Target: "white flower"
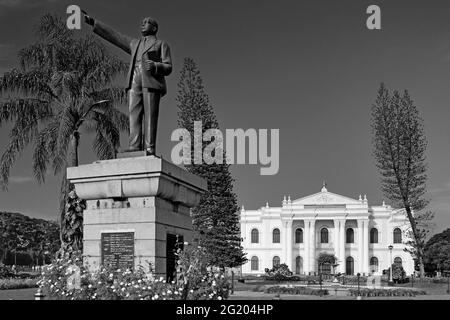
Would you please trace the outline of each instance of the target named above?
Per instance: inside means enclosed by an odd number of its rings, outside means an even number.
[[[121,291],[125,291],[125,288],[122,288]]]
[[[217,297],[218,300],[222,300],[222,297],[220,296]]]
[[[160,298],[159,297],[159,295],[157,294],[153,297],[156,299]]]
[[[110,273],[109,277],[112,278],[113,277],[113,273]]]
[[[90,283],[88,286],[89,289],[93,287],[92,286]]]

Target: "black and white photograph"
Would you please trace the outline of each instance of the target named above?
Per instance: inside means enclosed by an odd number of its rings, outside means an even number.
[[[279,303],[300,307],[312,300],[318,303],[367,304],[383,301],[395,304],[404,301],[450,300],[450,2],[446,0],[301,0],[297,1],[117,0],[0,0],[0,300],[152,300],[143,306],[168,304],[167,316],[203,318],[239,316],[270,316],[282,311]]]

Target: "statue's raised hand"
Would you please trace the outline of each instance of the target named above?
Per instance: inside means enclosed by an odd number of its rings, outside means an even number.
[[[89,16],[86,11],[82,10],[80,11],[83,13],[85,22],[86,23],[92,26],[95,24],[95,19]]]

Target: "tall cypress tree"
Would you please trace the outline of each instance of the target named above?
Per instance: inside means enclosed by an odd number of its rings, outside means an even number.
[[[191,152],[191,164],[186,166],[188,171],[207,180],[208,184],[208,191],[203,194],[199,204],[192,212],[194,229],[197,233],[199,244],[207,249],[208,264],[222,268],[242,265],[246,260],[241,243],[237,198],[233,190],[233,179],[229,171],[230,165],[224,160],[224,164],[207,164],[203,162],[199,164],[194,164],[194,152]],[[219,129],[219,125],[213,109],[206,94],[198,68],[192,58],[185,58],[178,85],[177,103],[178,107],[178,127],[187,129],[191,135],[191,141],[194,142],[194,121],[202,121],[202,133],[209,129]]]

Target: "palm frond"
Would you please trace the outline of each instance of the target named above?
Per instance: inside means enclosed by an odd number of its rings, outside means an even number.
[[[14,69],[9,72],[6,72],[0,79],[0,93],[10,92],[14,93],[18,93],[24,95],[33,95],[41,99],[48,99],[53,93],[51,89],[48,85],[49,79],[48,74],[40,70],[35,69],[27,72],[22,72],[16,69]]]
[[[34,98],[12,98],[8,100],[0,102],[0,125],[4,122],[12,121],[15,120],[21,122],[27,121],[31,123],[31,122],[44,119],[52,116],[53,112],[50,104],[46,101]]]
[[[38,182],[43,183],[45,182],[45,176],[49,162],[54,156],[56,152],[57,140],[58,142],[59,122],[57,118],[51,122],[42,130],[37,134],[36,141],[33,156],[33,171],[34,175]]]
[[[112,87],[105,88],[97,91],[93,91],[88,94],[94,101],[105,100],[109,100],[118,105],[126,104],[127,100],[127,91],[125,88],[112,86]]]
[[[97,124],[96,129],[96,136],[94,140],[93,147],[96,152],[99,159],[110,159],[114,158],[117,150],[120,144],[120,132],[118,128],[110,116],[96,111],[94,116],[96,120]]]
[[[56,44],[67,43],[73,36],[73,31],[67,28],[65,21],[59,16],[52,14],[46,14],[42,16],[36,28],[36,33],[41,41],[44,41],[50,43],[58,43]]]
[[[39,121],[48,116],[48,114],[42,113],[43,114],[28,112],[17,119],[10,133],[10,141],[6,149],[1,158],[0,171],[1,182],[2,188],[6,190],[9,180],[10,170],[18,154],[20,154],[23,150],[34,138],[37,134]]]

